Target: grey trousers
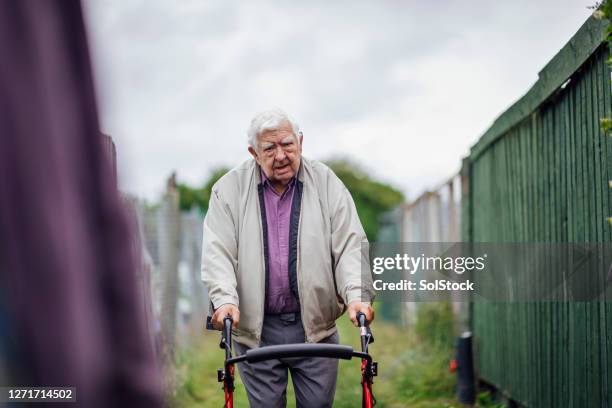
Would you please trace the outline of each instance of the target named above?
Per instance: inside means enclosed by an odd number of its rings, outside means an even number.
[[[288,379],[288,371],[290,371],[298,408],[323,408],[332,407],[336,385],[338,366],[338,360],[325,358],[292,358],[252,363],[239,363],[238,367],[241,378],[245,386],[251,408],[286,408],[286,390]],[[290,317],[281,315],[266,315],[264,321],[262,332],[261,346],[297,343],[305,343],[305,335],[299,313],[292,322]],[[245,353],[249,348],[234,341],[234,349],[237,355]],[[323,340],[322,343],[328,343],[339,344],[338,332]]]

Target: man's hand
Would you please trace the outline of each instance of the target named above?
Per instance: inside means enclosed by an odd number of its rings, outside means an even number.
[[[223,330],[223,322],[226,317],[231,317],[233,321],[233,328],[237,327],[240,317],[240,313],[237,306],[229,303],[219,306],[221,307],[217,308],[212,317],[213,327],[218,330]]]
[[[361,312],[365,314],[367,324],[369,325],[374,319],[374,311],[369,302],[353,301],[348,305],[348,316],[355,326],[358,326],[357,313]]]

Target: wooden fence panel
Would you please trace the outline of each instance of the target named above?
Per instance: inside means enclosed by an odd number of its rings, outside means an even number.
[[[608,186],[612,176],[612,142],[600,128],[600,118],[612,115],[612,101],[608,46],[603,42],[606,23],[591,18],[540,73],[539,80],[527,94],[500,117],[472,149],[462,168],[462,237],[465,242],[612,242],[612,229],[607,219],[611,215],[612,189]],[[474,303],[472,307],[472,325],[475,337],[475,360],[480,379],[494,386],[510,398],[527,407],[597,407],[612,406],[612,304],[608,290],[608,302],[558,303]],[[525,271],[515,271],[517,282],[527,282],[531,279],[549,279],[549,276],[524,276]],[[602,289],[605,283],[601,276],[598,283]]]

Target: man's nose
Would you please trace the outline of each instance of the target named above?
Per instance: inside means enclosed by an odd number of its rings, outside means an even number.
[[[278,162],[280,162],[284,160],[286,156],[286,155],[282,147],[281,146],[277,146],[276,151],[275,160]]]

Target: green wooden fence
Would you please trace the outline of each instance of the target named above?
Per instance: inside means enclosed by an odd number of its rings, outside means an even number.
[[[610,53],[603,37],[608,22],[591,18],[539,74],[539,80],[523,97],[497,119],[491,127],[472,148],[462,168],[462,239],[473,242],[611,242],[612,228],[606,219],[611,216],[612,190],[609,186],[612,175],[612,139],[601,131],[600,118],[611,116],[612,104],[610,68],[606,62]],[[532,407],[612,407],[612,297],[607,302],[559,303],[473,303],[471,316],[475,342],[475,359],[479,378],[521,405]]]

